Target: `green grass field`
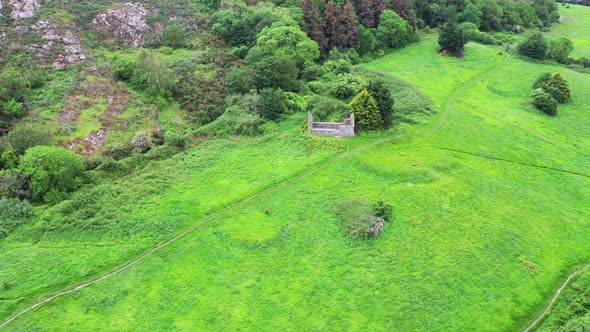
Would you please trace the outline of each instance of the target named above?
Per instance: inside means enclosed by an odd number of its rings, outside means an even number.
[[[565,37],[570,38],[573,42],[575,48],[571,55],[575,58],[580,57],[590,57],[590,16],[587,7],[577,6],[572,5],[570,8],[560,7],[560,13],[563,19],[563,24],[556,24],[551,30],[549,34],[552,38]]]
[[[422,125],[403,125],[386,135],[408,134],[403,138],[357,151],[295,183],[226,213],[118,275],[39,307],[8,325],[7,330],[81,331],[88,330],[483,330],[520,330],[538,315],[568,274],[590,260],[590,152],[590,139],[586,132],[590,121],[590,75],[502,54],[501,49],[469,43],[464,60],[438,56],[435,35],[424,40],[358,68],[403,78],[430,96],[439,112]],[[177,231],[228,205],[301,174],[347,151],[380,139],[385,135],[360,137],[349,140],[305,138],[302,133],[303,115],[288,122],[291,128],[263,138],[214,141],[166,161],[150,163],[142,173],[109,182],[85,193],[89,197],[39,212],[37,220],[0,243],[0,281],[10,281],[0,298],[0,316],[3,320],[42,297],[111,270]],[[385,200],[395,206],[395,217],[378,240],[350,241],[339,227],[335,209],[337,200],[353,197]],[[573,101],[561,106],[558,117],[549,117],[533,109],[526,101],[536,76],[549,71],[562,73],[572,84]],[[570,15],[589,16],[590,10],[585,8]],[[571,29],[568,19],[555,29]]]

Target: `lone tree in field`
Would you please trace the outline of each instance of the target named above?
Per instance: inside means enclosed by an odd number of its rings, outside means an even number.
[[[546,92],[550,94],[556,99],[558,103],[567,103],[571,98],[571,92],[569,84],[561,74],[555,73],[542,87]]]
[[[533,58],[538,59],[545,59],[548,51],[548,43],[541,32],[537,31],[531,31],[525,38],[518,46],[518,50],[519,54]]]
[[[533,89],[541,89],[545,92],[549,94],[559,103],[567,103],[571,98],[571,91],[568,83],[562,75],[558,73],[554,74],[549,73],[545,73],[538,77],[533,86]]]
[[[354,112],[357,123],[357,129],[362,130],[369,131],[382,129],[384,126],[383,120],[376,101],[372,95],[365,89],[364,89],[351,101],[350,106]]]
[[[464,31],[454,22],[450,22],[444,25],[439,36],[439,45],[441,46],[441,50],[446,51],[454,55],[463,55],[464,47],[467,41]]]

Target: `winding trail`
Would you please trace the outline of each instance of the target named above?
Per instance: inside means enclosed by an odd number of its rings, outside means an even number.
[[[590,262],[587,265],[571,274],[568,277],[561,287],[557,291],[553,298],[545,309],[534,321],[523,330],[523,332],[528,332],[532,329],[542,320],[548,315],[553,306],[556,302],[560,296],[563,291],[568,285],[573,278],[585,272],[590,269]]]
[[[108,279],[129,269],[136,264],[160,250],[182,238],[196,229],[206,224],[225,213],[238,208],[249,203],[302,180],[319,171],[347,157],[356,152],[362,151],[377,145],[396,140],[410,135],[421,136],[432,134],[440,130],[447,120],[451,110],[458,96],[470,87],[482,80],[490,74],[496,71],[509,61],[511,55],[507,54],[504,60],[500,63],[486,70],[455,89],[445,105],[441,117],[434,127],[421,133],[414,134],[409,132],[388,137],[357,147],[341,154],[334,159],[319,165],[312,169],[296,177],[278,184],[263,191],[226,207],[214,213],[192,225],[178,233],[169,239],[159,244],[132,260],[128,262],[111,272],[96,278],[90,281],[82,283],[43,299],[33,304],[19,312],[0,324],[0,329],[6,326],[21,316],[55,299],[88,287],[106,279]]]

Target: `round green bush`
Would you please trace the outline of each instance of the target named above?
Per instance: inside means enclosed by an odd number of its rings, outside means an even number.
[[[552,116],[557,114],[557,108],[558,102],[549,94],[540,88],[534,90],[531,94],[531,99],[532,103],[537,109],[542,111]]]
[[[52,146],[37,146],[27,150],[21,159],[19,167],[19,171],[24,175],[30,179],[29,188],[34,200],[42,201],[45,195],[51,191],[64,192],[69,192],[79,187],[82,182],[80,177],[85,168],[85,164],[84,159],[68,149]]]

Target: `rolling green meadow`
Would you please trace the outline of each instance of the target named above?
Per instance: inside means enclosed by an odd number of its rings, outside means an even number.
[[[561,7],[560,12],[565,24],[558,24],[553,27],[549,33],[552,38],[567,37],[572,40],[574,47],[573,56],[583,56],[587,57],[590,56],[590,16],[587,15],[587,9],[579,6],[572,6],[568,8]]]
[[[339,330],[503,331],[524,329],[541,311],[568,275],[590,260],[590,135],[590,76],[561,66],[527,60],[497,47],[468,43],[464,59],[438,56],[435,35],[425,35],[422,41],[357,67],[356,72],[372,71],[405,80],[430,97],[438,113],[421,119],[420,124],[400,124],[390,132],[347,139],[306,137],[303,131],[305,116],[297,115],[273,129],[274,133],[258,138],[229,138],[210,141],[166,160],[147,160],[141,172],[81,190],[74,200],[38,209],[36,219],[0,243],[0,280],[6,280],[0,301],[0,318],[2,322],[38,300],[111,271],[187,227],[220,210],[271,188],[265,195],[227,211],[117,275],[38,307],[6,326],[8,331],[163,330]],[[350,240],[339,227],[334,202],[353,197],[384,200],[394,206],[394,218],[380,238],[362,242]],[[559,108],[558,117],[545,116],[526,102],[534,79],[543,72],[559,72],[571,82],[573,100]],[[590,9],[582,7],[563,9],[564,23],[551,30],[551,35],[573,35],[577,55],[590,53],[587,25]],[[318,168],[298,181],[289,181]]]
[[[397,95],[432,101],[437,113],[420,117],[416,124],[400,123],[391,131],[345,139],[309,137],[305,134],[305,113],[294,114],[259,138],[234,137],[213,139],[165,160],[159,156],[171,153],[165,146],[149,152],[139,165],[117,164],[129,174],[82,188],[73,198],[53,206],[38,206],[36,218],[0,242],[1,281],[0,322],[44,298],[112,271],[178,233],[226,207],[232,207],[124,271],[87,288],[64,295],[22,315],[4,328],[8,331],[205,330],[293,330],[492,331],[521,330],[539,315],[569,274],[590,261],[590,75],[557,64],[529,60],[495,46],[467,43],[464,59],[438,55],[437,34],[427,34],[419,42],[357,66],[353,70],[408,83]],[[339,200],[358,197],[373,201],[381,199],[394,206],[394,217],[377,240],[353,241],[340,228],[335,205]],[[560,72],[571,84],[573,100],[559,107],[559,114],[552,118],[533,108],[528,101],[533,81],[544,72]],[[552,37],[571,36],[578,56],[590,55],[590,7],[559,8],[564,20],[549,32]],[[548,331],[555,324],[550,316],[545,322]],[[589,285],[586,274],[578,284]]]

